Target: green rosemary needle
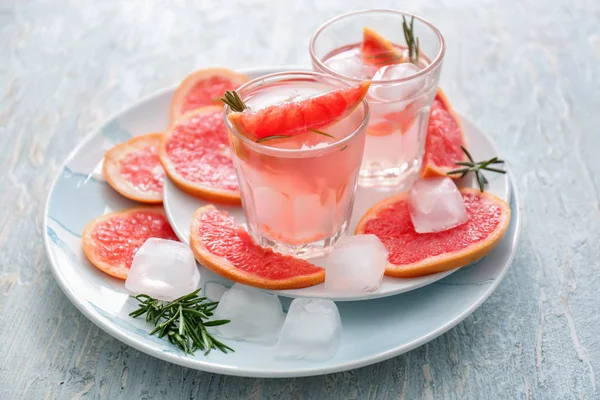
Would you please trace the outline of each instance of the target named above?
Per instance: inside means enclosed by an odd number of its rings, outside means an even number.
[[[288,135],[270,135],[272,136],[267,136],[259,139],[254,142],[259,143],[266,141],[275,139],[288,138],[292,136]]]
[[[418,65],[419,55],[420,51],[419,46],[419,40],[414,34],[414,17],[411,17],[410,23],[409,25],[403,15],[403,30],[407,47],[409,54],[409,59],[413,64]]]
[[[136,318],[145,314],[145,320],[155,326],[150,335],[156,334],[160,338],[167,336],[168,340],[186,353],[191,354],[200,349],[206,355],[214,348],[226,353],[234,350],[218,340],[207,331],[206,327],[222,325],[231,322],[227,320],[210,320],[219,302],[211,302],[205,297],[198,297],[200,289],[196,290],[171,302],[163,302],[145,294],[133,296],[139,303],[139,308],[128,315]]]
[[[315,129],[309,128],[308,130],[314,133],[325,136],[331,138],[335,139],[336,138],[332,135],[322,131]]]
[[[220,98],[221,101],[230,107],[232,111],[237,112],[242,112],[249,107],[247,106],[235,91],[226,91],[223,97]]]
[[[469,160],[470,161],[465,161],[455,162],[456,165],[463,167],[463,168],[458,169],[447,172],[447,175],[460,174],[460,177],[464,177],[468,172],[474,172],[481,192],[484,192],[485,187],[488,183],[488,181],[483,174],[482,170],[498,173],[505,174],[507,171],[490,166],[492,165],[505,163],[496,156],[488,160],[477,162],[475,162],[469,151],[462,145],[461,148]]]

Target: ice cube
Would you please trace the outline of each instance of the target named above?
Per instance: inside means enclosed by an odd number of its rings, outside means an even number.
[[[340,316],[335,303],[330,300],[320,299],[296,298],[291,302],[276,350],[276,358],[283,358],[325,360],[334,357],[340,345],[342,337],[342,325]]]
[[[377,236],[371,234],[341,237],[329,255],[325,264],[326,274],[325,284],[326,290],[353,292],[372,292],[378,290],[386,268],[388,256],[388,252]]]
[[[149,238],[140,248],[135,255],[127,278],[124,286],[133,293],[138,294],[142,293],[164,301],[172,301],[195,290],[198,286],[200,279],[200,274],[193,254],[188,245],[175,241],[156,238]]]
[[[216,282],[207,282],[201,295],[206,297],[212,301],[220,301],[226,291],[230,289]]]
[[[440,177],[436,178],[420,179],[413,183],[408,195],[409,210],[416,233],[426,233],[444,231],[463,224],[468,221],[468,217],[462,196],[452,179],[445,177]]]
[[[279,298],[275,295],[266,293],[251,287],[236,283],[222,297],[215,311],[214,319],[227,319],[232,322],[217,327],[217,334],[225,338],[252,342],[275,343],[279,336],[285,318]]]
[[[383,66],[377,71],[373,77],[373,81],[369,90],[369,94],[376,100],[387,102],[392,101],[400,101],[412,98],[418,94],[425,87],[426,78],[422,77],[416,77],[405,82],[397,83],[378,84],[377,80],[394,80],[408,77],[415,74],[422,69],[411,63],[402,63]]]
[[[376,71],[372,66],[364,63],[359,53],[343,53],[326,60],[325,63],[328,67],[339,74],[352,78],[359,79],[370,79]]]

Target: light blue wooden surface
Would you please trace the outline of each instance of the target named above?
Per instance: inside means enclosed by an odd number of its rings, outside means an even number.
[[[311,399],[339,398],[376,399],[482,399],[491,398],[560,399],[600,399],[600,252],[597,242],[600,231],[600,2],[592,0],[454,1],[422,1],[418,2],[338,0],[286,1],[252,0],[226,1],[114,1],[80,0],[16,1],[0,1],[0,231],[0,399],[84,398]],[[455,106],[492,135],[516,174],[525,209],[525,222],[518,256],[503,283],[481,308],[450,332],[412,352],[383,363],[348,372],[313,378],[271,380],[235,378],[198,372],[160,361],[123,345],[94,326],[71,305],[52,278],[44,252],[41,235],[43,204],[52,179],[63,159],[86,134],[113,113],[166,86],[172,86],[195,68],[219,65],[233,68],[279,64],[309,64],[307,48],[310,35],[324,21],[343,12],[370,7],[401,7],[424,16],[439,26],[448,44],[441,85]]]

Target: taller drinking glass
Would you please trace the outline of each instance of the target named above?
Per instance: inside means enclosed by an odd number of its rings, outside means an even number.
[[[437,28],[428,21],[408,13],[390,10],[364,10],[338,16],[322,25],[313,36],[310,43],[310,53],[315,70],[340,78],[352,83],[371,78],[372,83],[367,97],[371,112],[363,160],[360,173],[360,183],[367,186],[380,185],[395,185],[420,168],[431,105],[437,89],[445,48],[443,37]]]

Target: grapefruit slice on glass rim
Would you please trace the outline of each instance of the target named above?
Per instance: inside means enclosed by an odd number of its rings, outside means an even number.
[[[503,200],[491,194],[470,188],[460,189],[469,219],[466,223],[442,232],[419,234],[414,229],[408,207],[408,193],[403,193],[382,201],[371,208],[361,219],[357,225],[355,234],[372,234],[377,235],[389,252],[388,263],[385,274],[392,277],[411,278],[440,272],[462,267],[480,259],[487,254],[500,242],[508,227],[511,216],[510,206]]]
[[[425,141],[425,148],[420,175],[424,178],[438,176],[447,176],[446,173],[457,168],[455,163],[461,161],[469,161],[461,146],[466,147],[466,142],[463,130],[461,126],[459,118],[453,110],[448,100],[442,90],[438,89],[431,107],[430,116]],[[460,174],[448,175],[454,179],[460,178]]]
[[[174,121],[187,112],[197,108],[212,105],[222,105],[220,98],[228,90],[234,90],[250,79],[246,76],[224,68],[209,68],[196,71],[186,77],[178,87],[173,97],[170,110],[171,120]]]
[[[246,230],[235,223],[234,219],[228,213],[218,210],[211,204],[198,209],[192,218],[190,244],[197,261],[217,274],[236,282],[264,289],[296,289],[312,286],[324,282],[325,276],[324,269],[299,258],[274,252],[273,250],[255,244]]]
[[[158,156],[158,151],[162,137],[162,133],[154,133],[133,138],[125,143],[117,144],[105,154],[103,164],[103,174],[108,184],[120,194],[134,201],[151,204],[158,204],[162,203],[163,182],[165,173]]]
[[[244,135],[254,140],[261,139],[271,136],[290,136],[303,133],[310,129],[318,129],[346,117],[356,109],[365,97],[370,85],[370,81],[364,81],[354,86],[330,91],[309,97],[302,100],[287,102],[266,107],[257,111],[244,110],[242,113],[233,111],[228,114],[228,119],[237,130]]]
[[[92,264],[102,271],[114,277],[125,280],[127,276],[135,254],[148,238],[159,238],[178,241],[177,237],[171,227],[161,206],[146,206],[133,208],[104,215],[89,222],[84,229],[82,235],[82,244],[84,253]]]
[[[241,203],[238,183],[233,164],[223,117],[223,108],[218,106],[208,106],[193,110],[183,115],[166,130],[159,151],[159,158],[169,178],[183,191],[193,196],[216,202],[236,205]]]

